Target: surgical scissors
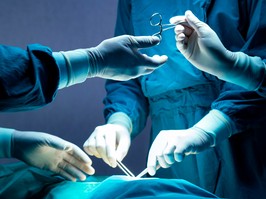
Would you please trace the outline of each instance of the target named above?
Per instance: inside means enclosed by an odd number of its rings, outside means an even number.
[[[159,13],[154,13],[150,18],[150,25],[156,27],[158,26],[159,27],[159,31],[158,32],[153,34],[153,36],[155,36],[159,37],[160,40],[162,40],[162,32],[168,30],[175,28],[176,25],[181,24],[186,24],[188,23],[184,20],[181,21],[176,23],[177,24],[163,24],[162,21],[162,15]]]

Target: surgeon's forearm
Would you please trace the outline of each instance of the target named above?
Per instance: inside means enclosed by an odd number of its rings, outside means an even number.
[[[122,112],[117,112],[113,114],[112,114],[109,118],[107,122],[109,124],[118,124],[123,126],[127,128],[128,132],[131,133],[132,131],[132,122],[128,115]]]
[[[76,50],[63,52],[54,52],[53,55],[59,67],[60,75],[60,79],[58,88],[60,89],[76,84],[84,82],[87,78],[88,77],[89,69],[90,66],[88,53],[85,50],[81,49],[80,50]]]
[[[132,122],[128,115],[122,112],[117,112],[113,114],[112,114],[109,118],[107,122],[109,124],[118,124],[123,126],[127,128],[128,132],[132,133]]]
[[[10,158],[11,156],[11,151],[10,153],[12,145],[11,139],[12,141],[12,135],[14,131],[14,129],[0,128],[0,158]]]
[[[265,64],[260,57],[255,57],[249,56],[241,52],[236,52],[234,53],[235,59],[235,61],[233,66],[226,66],[227,68],[230,67],[230,68],[219,75],[219,78],[226,81],[239,85],[249,90],[255,90],[259,89],[262,82],[264,78],[266,72],[266,68]]]
[[[199,128],[204,131],[208,134],[213,138],[213,141],[212,146],[216,146],[216,145],[229,137],[236,132],[236,129],[233,121],[226,115],[220,111],[215,109],[213,110],[212,110],[203,118],[196,124],[195,123],[194,127]]]

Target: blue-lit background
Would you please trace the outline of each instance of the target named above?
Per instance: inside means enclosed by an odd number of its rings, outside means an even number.
[[[0,6],[1,10],[0,15],[0,44],[16,46],[26,49],[27,44],[38,43],[48,46],[54,51],[68,50],[91,47],[95,46],[103,40],[113,36],[116,18],[117,0],[100,1],[92,0],[22,0],[0,0]],[[60,136],[62,138],[72,142],[81,147],[97,125],[104,124],[102,99],[105,97],[104,80],[96,78],[94,79],[89,79],[84,83],[59,91],[54,102],[41,109],[28,112],[12,113],[0,113],[0,126],[22,130],[40,131]],[[147,150],[149,125],[142,134],[133,141],[130,151],[124,162],[135,174],[144,169]],[[103,161],[92,157],[93,163],[97,175],[109,175],[121,173],[119,169],[113,169],[106,165]],[[1,160],[0,163],[6,163],[8,160]]]

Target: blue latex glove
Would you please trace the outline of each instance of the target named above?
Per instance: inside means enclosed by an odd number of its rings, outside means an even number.
[[[123,81],[127,80],[151,73],[152,72],[167,61],[167,56],[161,56],[155,55],[151,57],[141,53],[137,50],[144,48],[152,47],[160,42],[160,38],[153,36],[134,36],[124,35],[105,40],[96,47],[87,49],[81,49],[57,53],[56,51],[53,55],[59,64],[60,70],[60,77],[68,80],[62,80],[66,82],[58,87],[60,88],[82,82],[86,80],[86,78],[93,77],[99,77],[103,78]],[[62,62],[62,54],[63,58],[64,62]]]
[[[59,174],[69,180],[76,181],[76,179],[85,180],[86,176],[84,173],[91,175],[94,173],[94,169],[91,166],[92,163],[90,159],[80,148],[75,145],[60,138],[49,134],[38,132],[23,132],[14,130],[11,135],[11,139],[10,156],[18,159],[32,166],[42,169],[49,170],[58,174]]]
[[[155,175],[156,171],[156,167],[159,165],[163,168],[167,168],[176,162],[181,162],[185,156],[192,154],[196,154],[210,147],[212,147],[231,136],[235,129],[234,125],[230,118],[221,112],[217,110],[212,110],[201,120],[191,128],[183,130],[164,130],[159,133],[155,139],[149,151],[148,159],[147,164],[148,171],[150,175]]]
[[[189,24],[188,26],[180,24],[175,27],[176,39],[176,46],[185,57],[195,66],[199,69],[214,75],[223,80],[242,86],[247,89],[256,90],[264,78],[265,70],[265,63],[258,57],[252,57],[240,52],[232,52],[226,49],[215,32],[205,23],[201,21],[190,11],[186,11],[185,16],[177,16],[170,19],[170,23],[174,24],[185,19]]]

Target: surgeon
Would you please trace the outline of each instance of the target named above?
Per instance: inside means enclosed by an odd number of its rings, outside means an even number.
[[[190,11],[186,11],[185,16],[177,16],[170,19],[170,23],[174,24],[185,19],[188,22],[189,26],[185,26],[181,24],[176,26],[175,30],[176,36],[176,45],[179,51],[195,66],[199,69],[216,76],[220,79],[242,86],[249,90],[254,90],[266,98],[265,80],[266,82],[266,69],[265,60],[263,60],[259,57],[255,56],[249,56],[241,52],[232,52],[226,49],[215,32],[205,23],[201,21]]]
[[[149,55],[162,53],[168,55],[168,62],[162,67],[148,75],[124,82],[106,80],[106,88],[107,94],[104,100],[105,107],[104,112],[106,123],[96,128],[84,144],[84,150],[89,154],[101,158],[110,166],[116,167],[116,159],[121,160],[126,156],[131,144],[131,140],[141,132],[145,126],[147,117],[150,116],[152,124],[150,138],[150,147],[147,164],[149,174],[161,178],[167,178],[184,179],[203,188],[222,198],[260,198],[265,195],[265,187],[266,183],[265,174],[266,170],[265,143],[266,116],[266,99],[260,96],[254,91],[249,91],[239,86],[221,80],[214,76],[196,69],[176,48],[175,34],[173,30],[163,31],[160,44],[151,49],[143,49],[143,53]],[[163,24],[167,23],[173,16],[183,15],[186,10],[190,10],[201,20],[207,23],[218,35],[226,48],[231,51],[241,51],[250,55],[256,55],[265,59],[266,37],[261,37],[266,31],[266,15],[262,15],[265,5],[264,1],[211,0],[172,0],[168,1],[152,0],[143,1],[120,0],[118,6],[118,12],[116,30],[115,35],[131,34],[136,35],[152,35],[159,31],[161,27],[150,26],[150,18],[155,13],[161,13]],[[160,169],[156,170],[158,164]]]
[[[30,110],[44,105],[51,102],[55,96],[57,90],[79,83],[84,82],[87,78],[96,77],[104,78],[122,81],[127,80],[150,73],[166,62],[167,58],[165,55],[161,56],[156,55],[152,57],[142,54],[137,50],[140,48],[147,48],[156,45],[159,41],[158,37],[144,36],[135,37],[127,35],[123,35],[115,38],[108,39],[104,41],[96,47],[92,48],[75,50],[63,52],[53,52],[47,47],[36,44],[31,45],[25,50],[14,47],[0,45],[0,67],[1,71],[0,78],[0,111],[13,111]]]
[[[142,75],[151,73],[167,60],[167,56],[157,56],[151,57],[141,54],[137,49],[151,47],[155,45],[159,42],[159,38],[148,36],[141,36],[137,37],[126,35],[108,39],[104,41],[96,47],[87,49],[81,49],[63,52],[52,52],[50,48],[36,44],[28,46],[27,50],[9,46],[0,45],[0,111],[19,111],[32,110],[43,106],[51,102],[55,97],[57,90],[79,83],[84,82],[87,78],[98,77],[118,80],[120,81],[135,78]],[[73,181],[86,179],[86,174],[92,175],[94,171],[91,160],[80,148],[73,144],[55,136],[46,133],[38,132],[24,132],[12,129],[0,128],[0,158],[16,158],[32,166],[42,169],[51,171]]]

